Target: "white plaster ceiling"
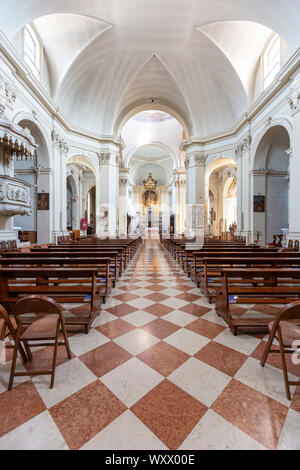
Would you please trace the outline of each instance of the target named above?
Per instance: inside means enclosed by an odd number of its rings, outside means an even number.
[[[299,47],[299,32],[300,0],[292,0],[100,0],[10,0],[6,0],[1,7],[0,28],[11,40],[28,23],[34,21],[43,40],[49,64],[52,95],[56,102],[75,125],[106,135],[113,134],[119,117],[134,107],[148,102],[148,98],[155,97],[159,105],[168,107],[180,115],[192,136],[205,136],[230,128],[248,107],[253,99],[253,74],[266,39],[273,30],[285,40],[291,54]]]
[[[132,158],[148,159],[155,160],[155,159],[170,158],[170,157],[169,153],[165,149],[158,145],[146,145],[148,146],[144,146],[137,149]]]
[[[130,176],[131,183],[135,185],[143,185],[144,179],[148,177],[149,173],[152,173],[153,177],[158,180],[158,186],[164,186],[169,184],[173,175],[173,170],[175,163],[171,155],[166,148],[159,145],[155,145],[147,145],[137,148],[137,149],[129,160]]]
[[[139,159],[149,158],[154,159],[170,159],[172,168],[181,167],[180,159],[181,155],[180,150],[180,146],[183,136],[183,129],[179,122],[171,116],[165,113],[159,113],[153,109],[148,111],[138,114],[129,119],[123,129],[121,136],[124,142],[125,146],[123,154],[123,160],[126,167],[132,158]]]
[[[149,175],[151,173],[154,179],[158,180],[158,186],[163,186],[168,185],[170,178],[166,169],[161,166],[154,163],[147,163],[137,167],[132,173],[131,181],[133,185],[143,186],[143,182]]]

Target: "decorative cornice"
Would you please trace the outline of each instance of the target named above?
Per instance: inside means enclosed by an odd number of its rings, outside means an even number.
[[[42,174],[49,174],[54,175],[54,170],[51,168],[47,168],[40,166],[42,165],[38,165],[34,168],[34,172],[35,171],[37,175]]]
[[[276,170],[269,168],[266,168],[262,169],[256,169],[249,172],[251,176],[273,176],[284,177],[289,176],[289,172],[288,171],[280,170]]]

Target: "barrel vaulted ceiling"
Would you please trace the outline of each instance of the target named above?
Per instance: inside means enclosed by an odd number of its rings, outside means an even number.
[[[114,134],[118,120],[133,108],[148,103],[149,98],[157,98],[157,108],[173,110],[183,120],[191,135],[202,137],[229,129],[252,103],[255,95],[255,78],[260,56],[272,32],[279,33],[291,55],[299,46],[299,32],[300,0],[295,0],[72,0],[6,0],[1,7],[0,28],[11,41],[27,23],[34,22],[43,42],[49,70],[51,95],[73,124],[103,135]]]

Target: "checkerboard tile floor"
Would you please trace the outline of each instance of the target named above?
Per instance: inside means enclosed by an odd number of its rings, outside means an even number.
[[[70,341],[73,357],[68,361],[64,349],[60,348],[54,390],[49,390],[49,377],[17,378],[12,392],[6,392],[11,362],[0,366],[0,449],[81,449],[148,450],[247,449],[300,449],[300,388],[294,389],[292,402],[286,400],[279,356],[271,357],[266,367],[262,369],[259,363],[267,337],[242,335],[234,337],[206,300],[157,242],[148,241],[135,258],[97,318],[89,335],[78,333],[71,335]],[[44,367],[51,363],[52,348],[35,350],[33,362],[28,367],[33,369],[42,363]],[[256,312],[267,315],[274,312],[274,308],[251,305],[247,309],[233,308],[236,315],[250,315]],[[300,367],[288,362],[291,376],[300,377]],[[18,369],[25,369],[20,361]],[[12,360],[10,351],[6,360]],[[65,306],[70,312],[73,306]]]

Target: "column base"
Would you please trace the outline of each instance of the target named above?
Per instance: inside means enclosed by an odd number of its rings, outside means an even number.
[[[69,232],[66,230],[60,230],[56,231],[53,231],[52,234],[52,243],[57,243],[57,238],[63,236],[69,236]]]
[[[5,241],[18,240],[18,239],[17,235],[15,231],[12,231],[0,230],[0,241]]]
[[[253,242],[253,235],[251,231],[242,231],[241,230],[240,235],[246,238],[246,244],[254,243]]]
[[[288,242],[290,240],[296,241],[294,240],[300,240],[300,232],[291,232],[287,234],[287,238]]]

